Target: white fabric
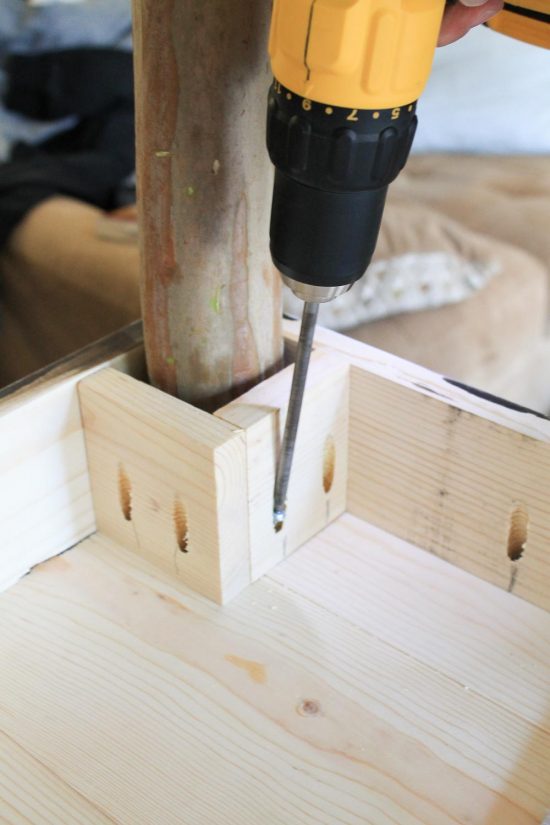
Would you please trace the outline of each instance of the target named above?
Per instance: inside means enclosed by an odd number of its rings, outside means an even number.
[[[478,27],[460,41],[437,51],[431,79],[419,105],[419,126],[414,151],[423,153],[434,152],[453,152],[510,154],[550,153],[550,51],[508,38],[483,27]]]
[[[364,277],[345,295],[320,307],[319,320],[322,325],[339,330],[349,329],[359,324],[402,313],[424,310],[462,301],[472,295],[489,282],[501,269],[497,260],[475,261],[466,259],[456,254],[441,252],[406,254],[372,263]],[[284,295],[284,309],[287,314],[299,317],[304,305],[285,286]]]

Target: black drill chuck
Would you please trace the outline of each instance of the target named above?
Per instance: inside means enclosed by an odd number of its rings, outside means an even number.
[[[396,178],[406,163],[416,130],[415,104],[388,110],[368,111],[326,106],[295,95],[275,81],[269,93],[267,135],[268,152],[276,168],[271,224],[271,251],[275,265],[288,281],[321,288],[319,292],[333,298],[331,290],[350,286],[364,274],[370,262],[378,237],[388,185]]]

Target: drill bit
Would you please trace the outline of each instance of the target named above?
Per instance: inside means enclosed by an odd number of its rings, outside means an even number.
[[[286,516],[286,503],[289,480],[291,471],[308,369],[319,308],[319,303],[306,302],[304,308],[295,364],[291,391],[283,440],[277,468],[274,495],[274,524],[276,532],[282,530]]]

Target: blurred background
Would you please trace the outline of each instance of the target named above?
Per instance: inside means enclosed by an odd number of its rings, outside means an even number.
[[[377,254],[368,272],[348,296],[323,308],[320,322],[451,377],[542,411],[550,411],[550,231],[550,53],[479,28],[457,43],[438,51],[430,84],[419,106],[420,125],[411,162],[391,190]],[[0,386],[5,386],[119,328],[139,317],[139,253],[135,203],[130,0],[1,0],[0,19]],[[284,296],[286,312],[299,314],[290,295]]]

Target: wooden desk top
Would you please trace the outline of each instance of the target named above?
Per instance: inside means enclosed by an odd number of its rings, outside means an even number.
[[[179,588],[141,560],[97,536],[39,567],[0,597],[0,822],[10,824],[105,825],[458,825],[539,825],[550,803],[550,615],[346,514],[310,543],[223,609]]]

